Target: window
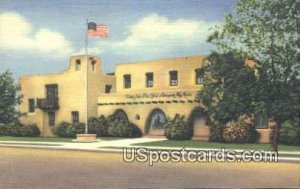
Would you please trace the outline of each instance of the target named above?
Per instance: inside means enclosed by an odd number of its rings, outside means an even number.
[[[131,75],[127,74],[123,76],[124,78],[124,88],[131,88]]]
[[[76,70],[80,70],[81,68],[81,63],[80,59],[77,59],[76,62]]]
[[[177,86],[178,84],[178,72],[176,71],[171,71],[169,72],[170,80],[170,86]]]
[[[105,93],[110,93],[112,88],[112,86],[110,85],[105,85]]]
[[[29,112],[34,112],[35,110],[35,100],[34,99],[30,99],[28,100],[29,104]]]
[[[146,73],[146,87],[153,87],[153,73]]]
[[[256,114],[255,117],[255,128],[261,129],[265,129],[268,128],[268,119],[266,114],[264,113],[260,113],[262,114]]]
[[[48,112],[49,122],[49,126],[55,126],[55,112]]]
[[[72,122],[75,123],[79,123],[79,112],[78,111],[75,111],[71,112],[72,116]]]
[[[195,70],[196,76],[196,84],[198,85],[199,84],[203,84],[204,82],[204,70],[200,68]]]
[[[58,85],[56,84],[48,84],[50,85],[46,85],[46,98],[49,99],[57,99],[58,97]]]
[[[96,61],[94,60],[93,59],[91,64],[92,68],[92,71],[96,71],[95,70]]]
[[[153,110],[149,116],[149,128],[154,130],[157,129],[162,129],[165,127],[163,127],[167,121],[166,117],[164,112],[159,109],[154,109],[156,110]]]

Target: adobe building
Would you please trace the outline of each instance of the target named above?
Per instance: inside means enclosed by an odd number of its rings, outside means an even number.
[[[60,74],[56,74],[29,76],[20,77],[21,93],[24,95],[23,102],[20,106],[20,111],[29,113],[20,119],[23,124],[37,124],[43,136],[52,136],[51,127],[57,126],[61,121],[74,122],[86,122],[86,103],[88,104],[88,117],[104,115],[106,117],[112,114],[125,117],[139,127],[145,136],[164,136],[163,125],[168,117],[173,118],[177,114],[183,115],[190,127],[193,127],[193,139],[208,140],[209,134],[209,129],[206,122],[208,117],[203,112],[204,107],[196,100],[196,96],[199,91],[203,89],[203,71],[202,67],[207,63],[204,56],[193,56],[160,60],[121,64],[116,65],[116,69],[114,74],[105,74],[101,69],[101,62],[97,57],[81,55],[81,56],[71,56],[69,69]],[[268,126],[268,121],[260,115],[256,122],[261,138],[260,142],[269,142],[269,135],[271,130]],[[85,77],[87,72],[88,74],[88,101],[86,102],[86,92]],[[85,69],[88,63],[88,70]]]
[[[89,56],[88,59],[88,98],[86,98],[86,71],[87,73],[86,64],[86,58],[85,54],[80,56],[72,56],[70,59],[69,69],[61,73],[57,74],[37,75],[20,77],[19,81],[21,89],[20,91],[23,96],[23,101],[18,108],[22,112],[26,112],[27,116],[21,117],[20,121],[24,124],[37,124],[41,132],[41,136],[52,136],[51,127],[57,126],[61,121],[74,122],[86,122],[86,113],[89,117],[98,115],[97,110],[97,101],[98,95],[105,92],[105,86],[111,86],[111,92],[115,91],[115,80],[114,76],[104,74],[100,69],[101,67],[101,62],[98,58]],[[86,111],[86,99],[88,99],[87,103],[88,105],[88,111]]]

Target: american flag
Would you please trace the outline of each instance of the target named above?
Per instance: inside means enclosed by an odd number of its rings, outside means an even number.
[[[101,24],[97,25],[97,24],[93,22],[89,22],[88,25],[88,36],[91,37],[97,38],[100,37],[108,37],[108,29],[107,25],[103,24]]]

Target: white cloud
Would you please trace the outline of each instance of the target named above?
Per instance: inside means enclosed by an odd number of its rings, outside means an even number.
[[[0,49],[17,50],[22,50],[27,52],[47,54],[53,56],[67,56],[74,51],[70,42],[66,39],[63,34],[49,29],[42,28],[35,31],[35,29],[24,17],[17,13],[10,12],[0,14]]]
[[[207,36],[209,35],[211,28],[218,23],[215,23],[198,20],[179,19],[175,20],[170,20],[164,16],[160,16],[156,14],[151,14],[141,19],[135,24],[128,28],[127,33],[128,33],[127,37],[122,40],[118,41],[106,41],[101,40],[101,42],[95,44],[89,48],[89,51],[93,53],[102,53],[106,51],[110,51],[116,54],[128,56],[145,56],[149,54],[153,57],[158,54],[168,56],[171,52],[189,49],[195,49],[206,43]]]

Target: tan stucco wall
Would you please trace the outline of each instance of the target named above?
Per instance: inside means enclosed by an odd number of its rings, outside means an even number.
[[[190,93],[194,96],[189,97],[163,98],[141,98],[137,100],[125,98],[126,93],[122,93],[115,96],[109,95],[99,95],[98,116],[103,115],[107,117],[115,112],[116,110],[121,109],[125,111],[130,121],[136,124],[141,130],[143,132],[145,131],[146,121],[152,111],[156,109],[159,109],[163,111],[167,117],[173,118],[177,114],[184,115],[186,120],[190,114],[195,107],[199,106],[199,103],[194,101],[194,97],[198,91],[187,91],[185,92]],[[138,121],[136,118],[138,114],[140,118]],[[161,94],[160,92],[151,94]],[[168,94],[175,94],[173,92]],[[175,99],[178,102],[174,102]],[[121,103],[126,103],[125,105]],[[114,104],[111,103],[114,102]]]
[[[189,57],[174,58],[152,61],[145,61],[136,63],[122,64],[117,65],[115,74],[116,76],[116,84],[117,92],[149,91],[175,90],[182,89],[198,89],[198,85],[195,84],[195,69],[200,68],[205,62],[205,57],[201,56],[193,56]],[[169,86],[169,71],[173,70],[178,71],[178,86]],[[150,88],[146,88],[146,79],[145,74],[148,72],[154,72],[154,86]],[[122,86],[124,85],[123,78],[124,74],[131,74],[131,88],[126,89]]]
[[[187,119],[195,107],[199,106],[199,103],[195,99],[198,91],[202,90],[203,85],[196,84],[196,74],[195,70],[202,67],[206,63],[204,56],[194,56],[190,57],[174,58],[154,61],[147,61],[135,63],[123,64],[116,65],[116,93],[109,94],[101,94],[98,98],[98,116],[102,115],[107,116],[114,113],[116,110],[121,109],[125,111],[130,121],[136,124],[145,135],[145,128],[147,125],[147,120],[149,116],[154,109],[159,109],[163,111],[166,116],[173,118],[177,114],[183,115]],[[169,72],[175,70],[178,72],[178,86],[170,86],[169,79]],[[154,87],[146,88],[146,73],[152,72],[154,76]],[[131,75],[131,88],[125,90],[123,77],[126,73]],[[136,119],[137,115],[141,118],[138,120]],[[195,135],[200,135],[199,133]]]
[[[46,98],[45,85],[50,84],[58,84],[59,110],[55,111],[56,115],[56,125],[63,121],[71,122],[72,120],[71,111],[79,111],[79,116],[80,122],[85,122],[86,118],[86,106],[85,95],[86,89],[85,85],[86,65],[86,56],[82,55],[80,56],[74,56],[70,58],[70,64],[69,69],[59,74],[25,76],[20,78],[21,93],[24,97],[19,109],[22,112],[27,113],[28,111],[28,99],[32,98],[35,99],[35,105],[37,105],[36,98]],[[88,77],[88,116],[97,116],[97,98],[100,93],[104,93],[105,85],[109,84],[113,86],[113,90],[115,90],[115,81],[114,76],[109,76],[102,73],[100,69],[101,67],[101,62],[97,57],[92,57],[96,60],[95,71],[92,71],[91,64],[91,60],[89,60]],[[51,129],[48,124],[48,113],[37,108],[36,108],[34,113],[28,113],[26,117],[20,119],[21,123],[26,124],[36,123],[44,136],[51,136],[52,134]],[[77,58],[81,60],[81,69],[76,71],[75,67]]]
[[[198,91],[203,90],[203,85],[196,84],[196,74],[195,70],[207,64],[205,57],[201,56],[197,56],[174,58],[152,61],[147,61],[117,65],[115,75],[106,75],[101,70],[101,61],[96,57],[88,56],[88,117],[102,115],[107,116],[113,114],[116,110],[121,109],[125,111],[130,121],[136,124],[141,130],[145,134],[147,123],[149,116],[153,110],[158,109],[162,110],[166,116],[173,118],[177,114],[183,115],[187,120],[195,108],[201,106],[195,98]],[[79,111],[79,122],[86,122],[86,87],[85,82],[87,57],[83,55],[70,57],[69,69],[59,74],[53,74],[25,76],[20,78],[21,92],[23,96],[23,102],[19,107],[20,112],[27,113],[27,116],[20,119],[21,123],[26,124],[37,124],[40,129],[43,136],[49,136],[53,135],[49,126],[48,112],[36,108],[34,113],[28,113],[28,99],[35,99],[35,105],[37,105],[36,98],[46,98],[45,85],[50,84],[58,84],[59,109],[55,111],[56,115],[56,126],[62,121],[72,122],[71,111]],[[195,128],[194,139],[201,139],[207,140],[209,135],[209,128],[203,126]],[[178,86],[170,86],[169,79],[169,72],[176,70],[178,73]],[[263,130],[257,130],[261,135],[260,142],[269,142],[270,128]],[[146,88],[146,73],[151,72],[154,74],[154,87]],[[131,88],[125,90],[123,78],[124,74],[131,74]],[[105,94],[105,85],[112,85],[111,93]],[[76,71],[76,60],[81,59],[81,69]],[[90,58],[96,61],[95,69],[92,71]]]

